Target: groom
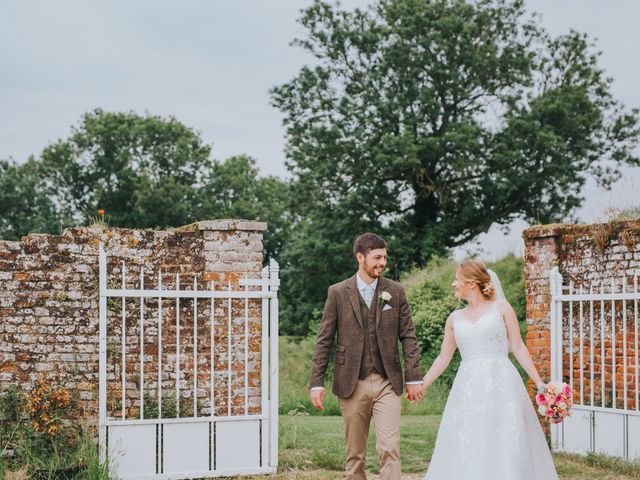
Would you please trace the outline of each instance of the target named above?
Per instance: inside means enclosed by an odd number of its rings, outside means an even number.
[[[400,284],[382,277],[387,261],[386,241],[374,233],[365,233],[355,240],[353,250],[359,267],[356,275],[329,287],[313,359],[310,383],[311,400],[315,408],[322,410],[324,397],[324,378],[336,333],[337,337],[332,391],[339,397],[341,411],[345,427],[346,457],[346,480],[366,479],[364,466],[370,422],[373,417],[376,430],[376,445],[380,460],[380,472],[383,480],[400,480],[400,459],[399,454],[401,399],[403,380],[399,351],[398,340],[402,343],[406,371],[407,399],[414,401],[422,398],[418,342],[404,290]]]

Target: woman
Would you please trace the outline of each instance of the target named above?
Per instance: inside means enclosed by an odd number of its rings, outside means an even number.
[[[440,353],[424,377],[423,392],[439,377],[449,364],[456,348],[460,349],[462,360],[448,398],[439,429],[435,447],[425,480],[467,479],[480,480],[545,480],[558,478],[548,446],[530,399],[520,376],[508,357],[509,349],[539,389],[544,384],[521,337],[520,329],[514,310],[504,298],[497,277],[479,261],[466,261],[459,266],[452,286],[457,297],[467,302],[467,307],[455,311],[448,317]]]

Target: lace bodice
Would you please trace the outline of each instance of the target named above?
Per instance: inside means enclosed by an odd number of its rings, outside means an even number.
[[[480,316],[473,324],[464,315],[461,310],[457,310],[454,314],[454,318],[453,327],[455,339],[463,361],[477,357],[498,356],[507,356],[509,349],[509,345],[505,324],[495,301],[489,307],[487,311]]]

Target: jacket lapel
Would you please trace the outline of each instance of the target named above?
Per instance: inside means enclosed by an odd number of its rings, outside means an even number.
[[[363,329],[363,324],[361,316],[359,298],[359,294],[356,281],[356,276],[354,275],[347,283],[347,294],[352,307],[356,316],[358,322]]]
[[[385,281],[383,277],[379,277],[376,289],[373,300],[372,300],[372,305],[375,309],[375,319],[376,323],[375,324],[377,329],[380,320],[381,312],[379,296],[381,292],[385,290]],[[373,305],[373,302],[375,302],[375,305]]]

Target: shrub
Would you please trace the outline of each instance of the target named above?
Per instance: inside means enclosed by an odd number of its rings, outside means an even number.
[[[74,398],[67,389],[55,386],[49,381],[42,379],[35,382],[33,387],[27,395],[23,395],[15,386],[10,386],[0,394],[0,467],[0,478],[10,477],[17,478],[42,478],[51,479],[71,476],[79,480],[109,480],[108,466],[99,462],[97,446],[89,430],[81,428],[81,420],[74,416],[75,408]]]
[[[453,311],[461,306],[460,302],[452,295],[445,292],[439,285],[427,279],[421,286],[416,288],[411,292],[409,300],[417,335],[421,350],[423,363],[428,368],[439,353],[444,335],[444,329],[447,318]],[[459,356],[457,352],[449,368],[443,374],[441,378],[446,384],[451,385],[459,364]]]

